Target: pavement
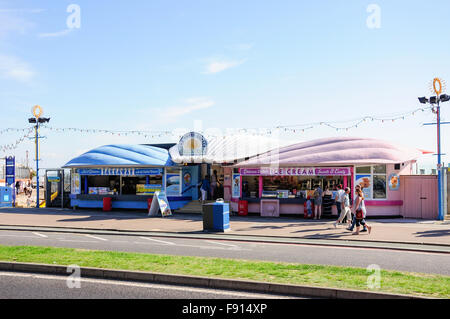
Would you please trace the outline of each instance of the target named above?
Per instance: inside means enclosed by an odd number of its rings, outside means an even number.
[[[335,219],[309,220],[291,217],[269,218],[257,216],[233,216],[230,217],[230,231],[223,233],[211,233],[222,238],[235,238],[270,241],[291,240],[303,241],[310,243],[334,243],[338,245],[352,245],[359,246],[362,242],[366,245],[397,245],[404,244],[441,247],[450,252],[450,221],[417,220],[396,218],[397,219],[368,219],[368,223],[373,227],[371,233],[362,233],[355,235],[345,229],[346,225],[333,226]],[[37,227],[91,231],[146,232],[157,234],[171,234],[179,236],[189,236],[205,234],[201,214],[175,214],[170,217],[148,217],[144,211],[115,211],[106,213],[100,210],[88,210],[17,208],[0,208],[0,228],[9,229],[24,227]]]

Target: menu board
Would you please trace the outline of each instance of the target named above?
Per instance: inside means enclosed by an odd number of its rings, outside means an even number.
[[[172,214],[169,204],[169,202],[165,193],[157,191],[154,195],[153,199],[149,212],[148,216],[156,216],[158,215],[158,211],[161,211],[162,218],[163,217],[171,216]]]
[[[136,187],[136,194],[139,195],[154,195],[157,191],[161,191],[162,185],[158,184],[137,184]]]
[[[106,195],[111,194],[110,189],[106,187],[89,187],[89,194],[92,195]]]

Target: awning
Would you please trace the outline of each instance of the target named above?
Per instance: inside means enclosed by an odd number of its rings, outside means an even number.
[[[423,152],[417,149],[405,147],[381,140],[365,138],[337,137],[329,138],[319,139],[308,142],[299,143],[273,150],[247,160],[236,165],[239,167],[255,167],[273,165],[285,166],[308,165],[340,165],[383,164],[393,164],[402,163],[414,160],[421,156]]]
[[[92,150],[80,156],[73,159],[63,166],[63,168],[90,167],[133,167],[174,166],[176,165],[170,158],[168,151],[164,149],[152,146],[144,145],[123,145],[107,145]]]

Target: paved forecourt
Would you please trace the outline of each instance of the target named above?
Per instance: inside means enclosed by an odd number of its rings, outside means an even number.
[[[257,236],[288,238],[310,240],[328,240],[344,242],[354,242],[358,241],[371,242],[405,243],[450,246],[450,222],[396,219],[373,219],[368,221],[373,227],[372,234],[362,233],[357,236],[346,230],[344,224],[335,228],[331,219],[315,221],[289,217],[275,218],[266,218],[258,216],[231,216],[230,230],[222,236]],[[121,211],[105,213],[98,210],[42,209],[4,208],[0,210],[0,226],[25,226],[107,230],[175,233],[179,235],[203,233],[203,223],[201,214],[175,214],[169,218],[155,217],[150,218],[143,212],[136,211],[128,212]]]

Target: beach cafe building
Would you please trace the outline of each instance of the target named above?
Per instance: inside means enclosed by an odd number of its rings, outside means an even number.
[[[320,186],[324,191],[327,187],[332,191],[331,202],[338,184],[351,188],[353,194],[356,185],[360,185],[364,193],[369,216],[401,216],[405,191],[400,182],[400,175],[411,175],[416,159],[422,155],[422,150],[411,149],[374,139],[335,137],[290,145],[258,155],[234,165],[232,174],[232,194],[229,200],[234,203],[234,210],[244,209],[252,213],[275,217],[281,214],[303,214],[305,209],[305,202],[308,197],[313,198],[315,187]],[[336,205],[330,205],[328,214],[337,215]],[[322,210],[326,204],[324,198]]]
[[[92,150],[68,162],[63,168],[71,169],[71,206],[83,208],[103,208],[103,198],[111,198],[111,208],[130,209],[147,209],[151,199],[156,191],[165,191],[172,209],[180,208],[197,196],[197,189],[190,186],[198,182],[196,167],[178,165],[171,160],[166,148],[147,145],[107,145]]]
[[[251,213],[263,216],[303,215],[306,199],[312,196],[316,185],[334,191],[338,184],[351,188],[353,195],[355,185],[361,185],[366,199],[366,204],[370,216],[402,216],[405,192],[400,177],[404,175],[411,175],[416,159],[422,155],[421,151],[374,139],[337,137],[282,146],[271,138],[249,135],[236,135],[206,138],[199,133],[191,132],[182,137],[179,143],[166,145],[108,145],[92,150],[68,162],[64,167],[71,170],[71,206],[83,208],[101,208],[105,197],[112,198],[112,208],[135,209],[147,209],[156,190],[166,192],[172,210],[176,210],[199,198],[198,185],[204,176],[216,173],[220,190],[213,199],[219,197],[231,203],[231,210],[243,214]],[[331,214],[337,215],[336,207],[331,205]]]

